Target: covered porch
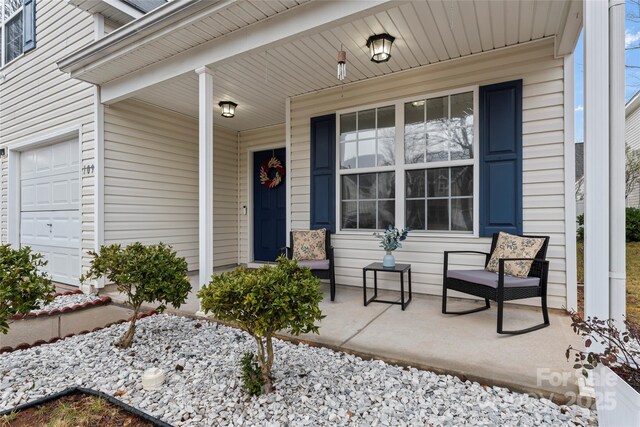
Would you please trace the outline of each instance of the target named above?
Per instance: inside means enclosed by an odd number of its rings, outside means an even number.
[[[586,146],[587,172],[586,315],[619,318],[623,312],[624,281],[615,251],[625,239],[614,221],[625,203],[615,198],[620,169],[614,166],[624,152],[615,136],[621,130],[615,109],[624,105],[616,85],[609,89],[608,41],[612,33],[611,80],[624,69],[615,52],[624,35],[618,8],[608,9],[607,2],[554,1],[496,2],[362,2],[286,1],[270,3],[247,1],[198,2],[175,0],[63,60],[59,66],[74,77],[98,85],[103,104],[125,116],[152,105],[165,113],[149,112],[163,130],[174,114],[189,135],[189,155],[167,149],[173,156],[158,163],[158,168],[174,166],[173,158],[188,165],[170,177],[183,187],[168,186],[159,189],[174,202],[154,207],[167,212],[167,205],[192,233],[187,243],[179,231],[174,237],[190,251],[194,289],[207,282],[217,269],[256,262],[252,206],[253,152],[284,148],[286,161],[284,232],[281,237],[286,241],[291,230],[312,228],[313,205],[311,118],[394,105],[396,132],[391,146],[397,163],[405,165],[404,105],[471,92],[477,109],[479,87],[515,80],[522,80],[522,232],[550,236],[550,306],[556,309],[549,328],[519,337],[502,338],[495,334],[495,310],[461,317],[443,316],[439,311],[443,250],[487,250],[491,240],[479,233],[480,192],[477,174],[473,176],[473,218],[466,233],[416,233],[398,253],[398,261],[413,263],[415,276],[414,300],[406,313],[387,305],[361,306],[361,267],[382,256],[370,230],[338,230],[334,238],[338,287],[336,303],[325,299],[322,309],[327,315],[316,342],[350,351],[465,376],[528,391],[569,396],[576,391],[575,377],[563,354],[569,344],[577,344],[562,309],[576,309],[575,205],[573,193],[573,50],[585,18],[587,140],[599,142]],[[115,202],[96,214],[103,241],[118,241],[121,230],[110,225],[121,220],[123,203],[110,192],[115,178],[99,180],[113,159],[104,157],[115,131],[96,138],[96,193]],[[368,36],[382,33],[395,34],[391,61],[379,65],[370,61],[365,43]],[[536,308],[510,306],[505,322],[528,324],[539,315]],[[338,50],[347,52],[347,77],[342,83],[334,77]],[[339,194],[342,156],[339,144],[334,140],[334,187]],[[235,118],[220,118],[219,101],[232,101],[238,105]],[[405,224],[405,200],[401,197],[393,207],[397,224]],[[405,194],[404,170],[398,169],[395,194]],[[445,167],[478,166],[477,155]],[[177,223],[155,212],[167,230]],[[148,137],[144,150],[154,153],[153,139]],[[466,257],[459,265],[466,269],[476,264]],[[197,312],[197,299],[190,299],[189,312]],[[344,218],[336,214],[326,220],[343,224]],[[137,239],[131,226],[127,226],[127,239]],[[332,201],[337,206],[346,201],[335,195]],[[153,231],[148,239],[162,238],[162,233]],[[187,182],[179,182],[181,173],[189,174]],[[477,137],[477,118],[471,126]],[[601,208],[609,204],[612,216]],[[381,285],[393,290],[393,282]],[[390,172],[382,167],[373,173]]]

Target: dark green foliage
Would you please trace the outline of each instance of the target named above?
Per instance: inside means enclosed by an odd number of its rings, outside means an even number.
[[[27,314],[32,310],[40,308],[40,304],[50,302],[55,289],[49,277],[40,269],[47,264],[40,253],[33,253],[28,246],[18,249],[13,249],[8,245],[0,245],[0,332],[6,334],[9,328],[8,320],[15,314]]]
[[[204,286],[197,295],[201,301],[201,306],[205,313],[211,313],[220,320],[233,322],[254,337],[258,351],[257,357],[261,370],[264,383],[263,392],[270,392],[272,388],[270,373],[273,361],[272,337],[279,331],[285,331],[294,335],[313,332],[318,334],[318,327],[314,323],[324,318],[318,305],[323,296],[319,289],[319,280],[312,275],[309,269],[298,267],[297,262],[280,256],[276,266],[266,265],[256,271],[240,268],[235,271],[214,276],[209,284]]]
[[[577,224],[577,230],[576,228],[577,236],[577,240],[580,241],[584,241],[584,214],[579,214],[581,215],[578,215],[576,220]]]
[[[629,242],[636,242],[640,241],[640,209],[630,207],[626,209],[626,240]]]
[[[88,253],[93,257],[89,271],[81,277],[81,282],[106,276],[109,282],[114,283],[119,291],[127,296],[127,302],[132,308],[134,312],[129,331],[118,341],[118,346],[125,348],[129,347],[134,338],[136,318],[143,303],[159,303],[157,310],[162,312],[168,303],[177,309],[185,302],[191,289],[187,273],[187,263],[185,259],[177,256],[171,247],[162,243],[146,246],[137,242],[123,248],[119,245],[102,246],[99,254],[92,251]]]
[[[264,386],[264,382],[262,376],[260,367],[257,361],[257,358],[255,354],[250,352],[246,352],[241,360],[241,366],[243,382],[242,388],[251,396],[256,396],[261,394]]]

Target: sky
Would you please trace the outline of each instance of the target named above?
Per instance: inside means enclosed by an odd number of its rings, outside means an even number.
[[[574,59],[575,69],[575,142],[582,142],[584,139],[584,118],[583,75],[583,39],[582,34],[575,49]],[[640,46],[640,22],[636,19],[630,19],[631,15],[640,16],[640,10],[637,0],[626,0],[626,11],[627,17],[625,27],[625,43],[626,47],[633,46]],[[627,102],[636,92],[640,90],[640,69],[632,69],[626,68],[626,85],[625,98]],[[640,66],[640,49],[626,51],[626,64],[631,65]]]

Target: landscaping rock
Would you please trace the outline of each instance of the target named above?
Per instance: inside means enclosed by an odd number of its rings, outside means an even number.
[[[50,303],[45,305],[43,304],[40,309],[36,310],[32,310],[31,313],[38,314],[44,312],[49,312],[55,310],[59,310],[61,311],[65,308],[70,308],[76,305],[80,306],[88,302],[92,302],[101,299],[101,297],[97,295],[88,295],[80,293],[75,293],[73,294],[59,295]]]
[[[250,398],[241,388],[239,361],[245,352],[254,350],[254,341],[250,336],[232,328],[172,315],[156,315],[139,320],[133,347],[123,350],[112,346],[129,324],[115,325],[96,332],[64,339],[55,343],[0,356],[0,411],[73,386],[80,386],[118,395],[119,399],[177,426],[252,425],[294,426],[365,425],[513,425],[523,426],[546,425],[596,425],[595,412],[575,406],[559,406],[549,401],[495,387],[486,387],[450,376],[390,365],[377,361],[366,361],[354,356],[330,350],[276,340],[274,344],[276,356],[274,365],[275,391],[269,395]],[[163,369],[167,374],[166,382],[159,391],[144,391],[139,380],[143,371],[152,366]],[[176,370],[177,365],[183,366],[184,370]]]

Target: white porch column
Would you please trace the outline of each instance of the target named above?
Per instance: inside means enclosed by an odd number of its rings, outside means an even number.
[[[605,319],[609,318],[609,211],[606,207],[609,203],[609,67],[607,59],[609,58],[608,1],[584,1],[584,90],[585,114],[584,118],[585,152],[585,244],[584,265],[585,287],[585,315]]]
[[[610,265],[609,282],[609,317],[622,324],[626,311],[626,261],[625,216],[625,5],[623,0],[610,0],[609,15],[609,85],[610,89],[609,100],[609,156],[609,178],[609,240],[610,248],[609,261]]]
[[[207,66],[195,70],[199,77],[199,286],[207,284],[213,273],[213,73]]]

